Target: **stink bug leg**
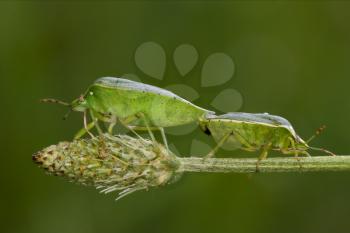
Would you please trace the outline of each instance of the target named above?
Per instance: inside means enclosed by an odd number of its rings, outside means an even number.
[[[294,156],[297,160],[299,164],[300,169],[302,169],[302,163],[301,165],[300,160],[298,156],[299,156],[299,152],[296,148],[294,140],[290,137],[288,137],[288,141],[289,140],[291,144],[292,150],[291,152],[294,153]]]
[[[223,136],[220,140],[215,147],[216,148],[214,148],[204,157],[209,158],[210,158],[214,156],[217,151],[226,141],[231,134],[232,136],[232,133],[230,133],[226,134],[224,137]]]
[[[90,111],[90,115],[92,119],[92,122],[88,123],[87,122],[87,115],[85,110],[83,113],[83,119],[84,127],[75,134],[74,139],[78,139],[85,135],[87,132],[93,139],[94,137],[94,135],[89,131],[94,127],[96,127],[97,130],[100,135],[103,135],[103,132],[100,127],[98,123],[98,119],[92,111]]]
[[[83,116],[84,128],[85,128],[87,133],[93,138],[94,138],[94,135],[90,132],[87,124],[87,120],[86,111],[84,111]],[[95,119],[93,122],[94,124],[92,125],[95,125]]]
[[[145,139],[138,134],[133,128],[127,125],[121,121],[119,121],[123,127],[124,127],[129,130],[134,134],[140,139],[145,141]]]
[[[108,133],[112,135],[113,133],[113,129],[117,122],[117,120],[116,116],[112,116],[111,118],[111,122],[108,128]]]
[[[168,151],[169,151],[167,139],[165,133],[164,128],[160,127],[158,128],[161,133],[162,138],[164,143],[167,150]]]
[[[95,122],[91,122],[87,124],[86,127],[84,127],[77,132],[74,137],[74,140],[76,140],[80,138],[86,134],[90,130],[95,126]],[[92,133],[90,136],[92,135],[93,137]]]
[[[146,127],[138,126],[127,126],[128,129],[132,130],[147,130],[150,136],[153,141],[156,141],[154,136],[152,132],[157,130],[160,131],[163,141],[164,144],[167,150],[169,150],[167,141],[164,129],[163,127],[150,127],[149,123],[144,113],[140,112],[141,113],[138,113],[123,122],[126,125],[137,119],[142,119],[143,122]]]
[[[135,131],[136,130],[147,130],[152,140],[152,141],[156,141],[154,136],[152,132],[151,131],[155,129],[153,128],[151,128],[147,119],[144,114],[140,112],[136,114],[123,119],[124,120],[119,119],[119,121],[123,126],[131,131],[136,135],[141,138]],[[146,127],[130,126],[130,123],[138,119],[142,119],[143,123]],[[154,128],[158,130],[160,129],[156,128]]]
[[[89,123],[87,123],[87,118],[86,111],[84,111],[83,114],[83,120],[84,128],[83,128],[76,133],[74,137],[74,141],[75,140],[80,138],[87,133],[92,137],[90,138],[94,138],[94,136],[90,131],[95,125],[95,123],[97,122],[93,121]]]
[[[117,123],[118,122],[125,128],[128,130],[129,130],[139,138],[139,139],[144,140],[146,140],[138,134],[130,125],[129,127],[129,123],[137,119],[137,117],[135,116],[131,116],[127,118],[123,121],[117,118],[117,116],[116,116],[111,113],[109,113],[107,117],[106,115],[104,119],[103,120],[103,121],[111,123],[110,124],[108,128],[108,133],[111,135],[113,135],[113,129]]]
[[[216,146],[206,157],[210,157],[214,156],[216,152],[227,140],[230,136],[234,136],[237,141],[242,145],[246,147],[242,147],[241,149],[249,151],[255,151],[256,149],[243,137],[237,132],[234,130],[231,131],[231,132],[227,134],[219,140],[219,141]]]
[[[154,143],[156,141],[153,133],[152,132],[148,121],[144,114],[140,112],[141,113],[136,114],[136,116],[142,119],[144,123],[151,138]]]
[[[100,113],[99,115],[97,112],[90,110],[90,115],[92,119],[95,123],[95,126],[97,130],[100,135],[103,135],[103,132],[98,122],[99,117]]]
[[[145,127],[143,126],[128,126],[126,127],[130,129],[131,130],[140,130],[142,131],[147,130],[151,136],[152,134],[154,139],[154,136],[152,132],[153,131],[160,131],[163,141],[164,145],[165,145],[166,149],[168,149],[168,145],[164,129],[163,127],[150,127],[149,125]]]
[[[311,147],[309,146],[310,149],[314,150],[321,151],[331,156],[336,156],[336,154],[332,153],[332,152],[327,150],[323,148]]]
[[[288,137],[289,142],[290,141],[292,148],[292,152],[294,152],[294,155],[297,159],[299,154],[298,151],[296,149],[295,143],[293,139],[290,137]]]
[[[256,165],[256,172],[259,172],[259,165],[261,161],[262,160],[267,158],[268,153],[271,148],[272,144],[270,141],[269,143],[265,144],[262,149],[262,151],[259,157],[258,158]]]

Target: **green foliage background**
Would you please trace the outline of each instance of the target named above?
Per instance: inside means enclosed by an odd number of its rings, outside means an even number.
[[[268,112],[284,116],[291,121],[300,135],[307,138],[318,127],[325,123],[329,128],[313,144],[325,147],[339,154],[350,154],[348,138],[350,113],[349,89],[350,81],[350,2],[313,1],[299,2],[258,1],[238,2],[223,1],[163,2],[159,1],[87,2],[1,1],[0,6],[0,23],[1,131],[1,167],[0,172],[1,232],[45,233],[134,232],[222,232],[291,232],[348,232],[350,209],[350,173],[294,174],[260,174],[251,176],[232,174],[187,174],[176,184],[160,189],[136,193],[115,204],[113,195],[103,196],[93,189],[72,184],[56,177],[47,176],[31,162],[31,154],[44,147],[62,140],[70,140],[72,136],[82,125],[81,115],[73,113],[67,121],[60,121],[66,108],[39,104],[38,99],[45,97],[57,97],[67,100],[75,98],[99,76],[116,76],[126,73],[136,73],[147,83],[164,86],[175,83],[184,83],[199,90],[201,97],[195,104],[209,108],[209,102],[220,89],[232,87],[240,91],[244,97],[243,112]],[[165,81],[158,81],[147,77],[136,68],[133,58],[134,50],[144,41],[155,41],[163,46],[170,62],[173,50],[181,43],[191,43],[199,50],[199,63],[188,79],[181,78],[172,63],[168,62]],[[200,69],[205,57],[214,52],[224,52],[233,57],[236,67],[234,79],[223,86],[200,90]],[[200,131],[187,136],[170,138],[182,152],[188,150],[186,142],[195,137],[204,137]]]

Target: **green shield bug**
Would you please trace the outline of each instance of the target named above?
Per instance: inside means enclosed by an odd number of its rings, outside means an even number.
[[[214,115],[209,115],[201,120],[200,125],[203,131],[208,134],[213,136],[218,144],[208,156],[213,156],[217,149],[225,145],[230,146],[235,146],[243,150],[250,151],[262,150],[258,160],[259,161],[267,157],[269,151],[274,150],[279,151],[285,154],[294,154],[296,157],[300,154],[310,156],[307,150],[309,149],[320,150],[331,155],[335,155],[325,149],[312,147],[307,144],[310,140],[306,142],[298,136],[289,121],[279,116],[272,115],[265,113],[245,113],[233,112],[218,116]]]
[[[197,106],[169,91],[158,87],[129,80],[120,78],[108,77],[103,77],[95,81],[87,90],[83,95],[69,104],[52,99],[44,99],[43,102],[53,102],[63,104],[69,106],[72,111],[84,112],[84,128],[76,136],[77,139],[87,132],[94,126],[101,132],[98,125],[98,121],[110,123],[109,132],[111,132],[117,120],[125,125],[130,126],[134,129],[157,129],[161,131],[164,141],[166,142],[163,128],[167,127],[183,125],[193,122],[198,122],[199,118],[203,118],[208,114],[215,114],[212,112]],[[89,124],[86,122],[86,111],[89,111],[93,121]]]

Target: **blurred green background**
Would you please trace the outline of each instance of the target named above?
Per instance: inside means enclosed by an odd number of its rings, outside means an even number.
[[[61,120],[67,108],[40,104],[38,100],[45,97],[56,97],[69,101],[78,96],[97,78],[103,76],[118,76],[125,73],[136,73],[144,82],[162,87],[176,83],[188,84],[200,93],[200,97],[195,103],[208,109],[215,94],[226,88],[234,88],[242,94],[244,102],[241,112],[268,112],[288,118],[302,137],[307,138],[323,123],[328,127],[325,133],[314,141],[312,145],[325,147],[339,154],[350,154],[348,141],[350,112],[350,2],[292,2],[259,1],[239,2],[183,2],[138,1],[130,2],[61,2],[1,1],[0,6],[0,39],[1,115],[1,199],[1,232],[52,233],[127,232],[260,232],[348,232],[350,228],[350,173],[276,174],[259,174],[251,176],[234,174],[186,174],[178,183],[159,189],[136,193],[116,202],[113,195],[102,195],[92,188],[76,185],[56,177],[48,176],[31,161],[31,155],[43,147],[65,140],[70,140],[75,132],[82,127],[81,114],[72,114],[66,122]],[[233,58],[236,70],[233,79],[226,84],[214,87],[200,88],[201,66],[207,56],[215,52],[224,52]],[[167,66],[164,80],[153,79],[142,73],[135,64],[134,57],[135,49],[145,41],[153,41],[161,45],[166,52]],[[171,60],[174,49],[182,43],[194,44],[199,54],[199,62],[186,78],[180,77]],[[168,136],[182,154],[187,154],[190,146],[188,142],[195,138],[211,141],[198,130],[186,136]]]

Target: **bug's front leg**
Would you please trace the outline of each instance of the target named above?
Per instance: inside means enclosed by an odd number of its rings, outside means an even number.
[[[91,113],[96,120],[101,120],[102,122],[109,123],[108,130],[107,128],[108,133],[112,135],[113,134],[113,130],[116,124],[118,119],[116,115],[114,115],[111,113],[110,113],[92,112]],[[101,127],[97,127],[98,130]],[[99,131],[102,132],[102,130]]]
[[[95,126],[98,132],[102,137],[103,133],[103,132],[98,122],[98,119],[104,117],[100,115],[102,114],[99,114],[99,113],[92,110],[90,110],[90,115],[93,121],[94,123],[95,121]]]
[[[299,154],[302,154],[308,157],[312,157],[311,156],[307,151],[298,149],[295,145],[295,140],[294,142],[293,138],[289,137],[288,139],[290,142],[290,147],[292,148],[284,148],[278,149],[284,154],[294,154],[294,158],[298,161],[300,169],[302,169],[302,163],[300,161]]]
[[[295,151],[301,154],[306,156],[307,157],[311,157],[311,156],[308,152],[304,150],[292,149],[276,149],[274,150],[279,151],[286,155],[293,154],[295,155]],[[296,157],[297,158],[300,156]]]
[[[95,123],[97,122],[93,121],[89,123],[87,123],[87,120],[86,111],[84,111],[83,119],[84,125],[84,127],[75,134],[74,139],[75,140],[80,138],[86,134],[87,132],[93,139],[94,137],[94,136],[90,131],[95,125]]]
[[[296,148],[294,140],[290,137],[288,137],[289,140],[291,144],[292,150],[294,153],[294,155],[297,159],[299,155],[299,152]]]
[[[297,148],[295,145],[295,140],[294,142],[293,138],[290,137],[288,138],[291,144],[291,149],[284,150],[284,152],[282,149],[282,153],[288,154],[293,153],[295,154],[293,155],[297,158],[299,157],[299,153],[304,155],[308,157],[312,157],[311,156],[306,150],[302,150],[298,149]]]
[[[110,122],[108,129],[108,133],[112,135],[113,133],[113,129],[115,126],[117,122],[117,118],[114,114],[112,117],[111,115]]]

